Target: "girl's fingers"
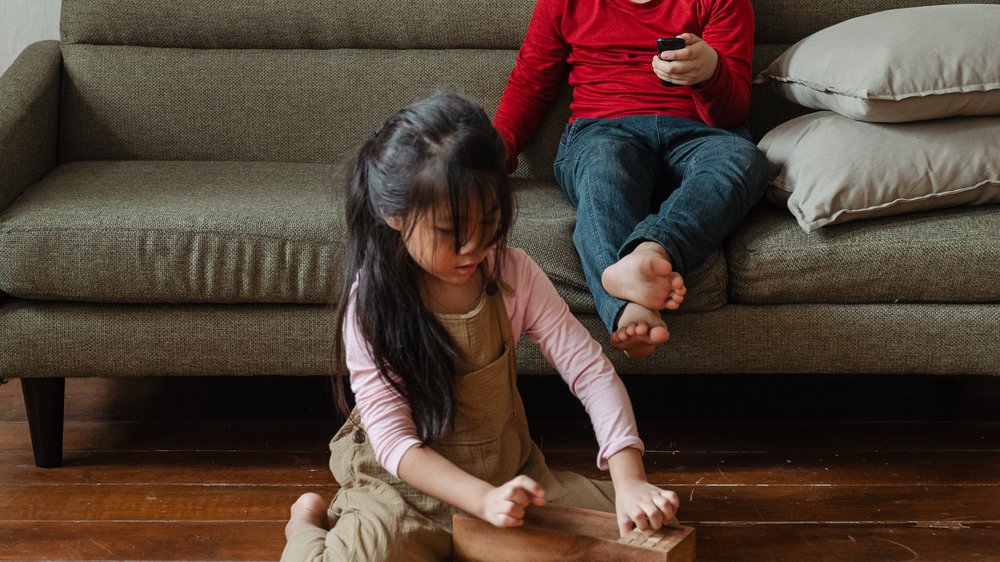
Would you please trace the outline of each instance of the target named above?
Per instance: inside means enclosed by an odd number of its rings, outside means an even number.
[[[665,498],[672,508],[675,515],[679,509],[679,499],[678,495],[674,492],[669,490],[661,490],[660,493],[661,497]]]
[[[646,513],[640,506],[636,505],[629,511],[628,518],[634,525],[634,528],[637,528],[641,531],[645,531],[650,528],[648,519]]]
[[[619,519],[618,523],[619,527],[620,537],[626,537],[630,533],[631,533],[635,526],[633,522],[629,519]]]
[[[536,505],[545,505],[544,497],[545,491],[537,482],[526,476],[521,475],[507,483],[508,489],[504,497],[509,500],[516,501],[521,504],[526,505],[529,503]]]
[[[514,527],[523,525],[523,520],[515,518],[505,514],[499,514],[496,519],[494,525],[498,527]]]
[[[636,524],[639,529],[643,531],[651,529],[659,529],[662,525],[663,515],[657,507],[652,502],[644,500],[633,507],[630,517]]]
[[[525,509],[523,505],[515,504],[508,510],[507,515],[514,518],[518,520],[523,520],[525,513]]]
[[[527,476],[521,475],[513,479],[517,486],[525,490],[533,496],[542,497],[544,496],[544,489],[534,480]]]
[[[664,513],[653,503],[643,504],[643,508],[650,526],[652,529],[658,529],[662,526]]]
[[[544,505],[544,489],[536,482],[527,476],[518,476],[502,486],[499,500],[490,511],[494,512],[492,516],[488,516],[493,524],[501,527],[522,525],[527,505],[531,504],[538,505]]]
[[[525,504],[521,504],[511,501],[502,501],[497,507],[497,511],[499,515],[511,517],[519,520],[523,519],[525,512]]]
[[[663,520],[665,521],[672,517],[677,510],[663,494],[654,496],[652,501],[663,515]]]
[[[504,499],[508,500],[517,504],[525,504],[530,501],[530,497],[527,491],[522,488],[516,487],[511,487],[504,496]]]

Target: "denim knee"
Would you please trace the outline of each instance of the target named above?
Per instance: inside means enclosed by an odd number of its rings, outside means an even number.
[[[746,160],[745,175],[747,183],[747,188],[750,193],[752,199],[755,203],[764,195],[768,180],[768,166],[766,157],[763,153],[754,143],[747,141],[745,149],[747,154]]]
[[[743,187],[747,199],[746,204],[753,205],[763,196],[768,178],[766,157],[752,141],[741,137],[733,137],[729,138],[719,150],[731,156],[729,163],[733,168],[731,172],[731,179],[735,181],[734,187]]]

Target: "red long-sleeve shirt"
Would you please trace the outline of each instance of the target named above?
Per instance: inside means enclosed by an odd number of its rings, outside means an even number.
[[[569,66],[568,82],[573,88],[570,120],[593,117],[610,118],[634,115],[670,115],[699,120],[711,126],[730,128],[742,123],[748,115],[754,27],[752,7],[749,0],[651,0],[642,4],[626,0],[537,0],[525,37],[493,122],[507,145],[509,161],[513,162],[535,132],[548,106],[557,94],[565,66]],[[718,64],[713,77],[696,87],[667,87],[662,85],[650,66],[656,53],[656,38],[675,36],[685,32],[696,34],[718,53]]]

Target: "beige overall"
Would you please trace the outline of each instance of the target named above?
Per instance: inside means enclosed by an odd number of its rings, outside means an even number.
[[[516,387],[515,345],[501,292],[492,290],[493,295],[484,295],[476,309],[465,315],[438,315],[439,320],[466,354],[466,362],[458,371],[467,373],[457,379],[458,406],[453,432],[431,445],[433,449],[467,472],[494,485],[500,485],[520,474],[525,474],[541,484],[550,503],[615,512],[614,495],[611,482],[590,480],[575,473],[549,471],[539,448],[531,441],[523,406]],[[355,410],[331,443],[331,469],[341,488],[331,507],[342,515],[327,535],[325,559],[361,561],[451,560],[451,519],[456,509],[415,489],[387,472],[378,462]]]

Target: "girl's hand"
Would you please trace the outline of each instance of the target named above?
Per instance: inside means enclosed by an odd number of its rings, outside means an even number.
[[[659,529],[662,525],[671,521],[679,508],[679,498],[674,492],[658,488],[644,480],[636,479],[616,487],[616,508],[618,525],[621,537],[625,537],[635,528],[644,531],[651,529]]]
[[[522,525],[526,507],[530,504],[539,505],[544,505],[544,491],[540,485],[529,477],[521,475],[498,487],[493,488],[486,493],[482,501],[482,509],[479,517],[497,527],[512,527]]]
[[[678,85],[696,85],[709,79],[714,75],[718,62],[718,54],[702,38],[690,33],[685,33],[678,36],[685,39],[687,45],[682,49],[671,52],[671,60],[660,60],[660,53],[653,57],[652,66],[654,73],[661,79]]]

